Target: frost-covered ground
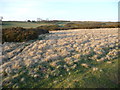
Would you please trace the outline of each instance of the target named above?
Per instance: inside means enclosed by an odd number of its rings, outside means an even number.
[[[63,75],[63,70],[65,74],[66,73],[70,74],[70,71],[75,69],[80,66],[84,68],[92,68],[94,72],[95,71],[100,69],[95,66],[98,64],[102,62],[107,62],[108,64],[112,63],[112,60],[116,59],[118,55],[118,29],[116,28],[109,28],[104,29],[81,29],[71,30],[55,31],[51,31],[50,34],[42,35],[41,34],[40,38],[43,37],[45,38],[42,40],[31,41],[27,42],[19,43],[5,43],[2,45],[3,49],[2,61],[1,68],[2,66],[1,74],[3,78],[3,86],[12,87],[19,87],[19,82],[24,82],[26,78],[25,77],[19,77],[20,75],[26,72],[28,76],[32,78],[32,79],[36,79],[40,80],[44,78],[49,78],[53,76],[58,76]],[[16,79],[17,76],[19,78],[17,82]]]

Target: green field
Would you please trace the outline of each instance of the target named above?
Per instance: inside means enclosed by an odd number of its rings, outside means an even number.
[[[35,28],[42,25],[46,25],[46,23],[42,23],[32,22],[27,22],[13,21],[3,21],[2,24],[3,22],[2,28],[8,28],[13,27],[17,27],[30,28]]]
[[[12,88],[116,88],[120,87],[119,85],[118,78],[118,69],[120,72],[120,69],[118,67],[118,62],[120,59],[115,59],[117,60],[112,60],[112,63],[110,64],[106,62],[102,62],[102,63],[95,66],[99,69],[95,71],[93,71],[93,68],[87,68],[81,67],[75,68],[77,69],[72,71],[68,74],[65,74],[64,72],[59,76],[55,77],[51,77],[43,79],[34,79],[27,75],[28,72],[24,72],[23,74],[23,72],[19,73],[11,78],[12,77],[8,77],[7,79],[12,80],[13,78],[15,79],[11,82],[16,82],[20,81],[20,80],[23,76],[25,79],[25,81],[23,82],[19,82],[19,85],[18,83],[16,87],[16,83],[15,86],[14,84]],[[6,84],[7,85],[3,87],[12,87]]]
[[[17,27],[30,28],[34,28],[45,25],[51,25],[55,24],[59,25],[63,24],[62,25],[66,23],[62,22],[58,22],[54,23],[46,22],[32,22],[18,21],[4,21],[2,22],[2,26],[3,30],[5,28]]]
[[[56,25],[63,26],[68,23],[70,23],[79,24],[81,28],[82,27],[86,27],[90,26],[95,27],[100,25],[101,26],[107,26],[107,27],[111,26],[115,27],[119,24],[116,22],[101,22],[87,21],[58,21],[52,22],[54,21],[43,22],[45,21],[37,22],[32,22],[18,21],[4,21],[3,20],[2,25],[3,30],[5,28],[16,27],[31,28],[35,28],[40,26],[49,25]]]

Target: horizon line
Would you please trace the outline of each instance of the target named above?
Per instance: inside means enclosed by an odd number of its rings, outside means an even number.
[[[100,20],[102,21],[98,20],[58,20],[60,19],[56,20],[58,19],[55,19],[51,20],[42,20],[45,21],[56,21],[54,20],[59,21],[71,21],[69,22],[73,21],[72,22],[76,21],[80,21],[85,22],[83,21],[90,22],[120,22],[119,20],[117,21],[104,21]],[[25,22],[26,21],[27,23],[27,20],[33,21],[37,21],[38,20],[33,20],[27,19],[25,20],[1,20],[4,21],[12,21],[21,22]]]

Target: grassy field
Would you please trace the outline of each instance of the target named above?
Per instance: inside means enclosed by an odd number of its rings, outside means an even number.
[[[57,31],[52,31],[48,34],[40,35],[38,39],[36,40],[26,42],[16,43],[4,43],[2,47],[3,47],[3,55],[2,57],[3,61],[1,73],[3,77],[3,87],[6,88],[115,88],[119,87],[120,83],[118,79],[118,77],[120,70],[118,61],[120,60],[120,57],[118,57],[118,50],[119,52],[118,46],[117,33],[118,29],[114,28],[109,28],[105,29],[94,29],[90,30],[86,29]]]
[[[53,21],[43,22],[45,21],[39,22],[32,22],[18,21],[4,21],[3,20],[2,25],[3,30],[5,28],[16,27],[31,28],[35,28],[40,26],[49,25],[56,25],[63,26],[67,24],[68,23],[73,23],[75,24],[71,26],[73,27],[77,25],[81,27],[86,27],[90,26],[95,27],[101,25],[99,26],[103,25],[101,26],[108,26],[106,27],[111,26],[115,27],[114,26],[116,27],[118,24],[117,22],[101,22],[87,21],[59,21],[51,22]]]
[[[100,69],[93,71],[93,68],[86,69],[84,68],[78,67],[77,69],[70,72],[69,73],[71,74],[67,74],[62,76],[63,75],[54,78],[50,78],[41,80],[39,82],[35,83],[31,83],[31,82],[35,82],[34,81],[28,80],[28,83],[27,81],[26,85],[23,83],[19,84],[22,85],[19,87],[29,87],[30,83],[31,84],[31,87],[36,88],[36,87],[39,88],[45,87],[50,88],[94,88],[92,87],[97,88],[117,88],[118,86],[118,73],[117,73],[119,69],[118,68],[118,60],[112,60],[114,61],[110,64],[109,64],[106,62],[102,63],[99,65],[96,66]],[[22,75],[25,76],[23,73],[21,76],[22,78]]]
[[[23,81],[18,83],[18,84],[13,85],[12,89],[13,88],[18,88],[19,85],[19,88],[116,88],[120,87],[118,81],[118,71],[119,69],[120,70],[119,68],[118,70],[118,61],[120,60],[116,59],[117,60],[112,60],[112,63],[110,64],[106,62],[104,62],[98,65],[96,65],[99,69],[95,71],[93,71],[93,68],[86,68],[88,69],[81,67],[77,67],[76,70],[70,71],[69,74],[64,74],[64,73],[61,75],[56,77],[52,77],[44,79],[34,79],[29,76],[28,77],[28,72],[20,73],[19,73],[15,76],[12,77],[14,78],[8,77],[9,80],[15,79],[11,82],[16,82],[20,81],[20,80],[23,76],[25,79],[23,83]],[[12,87],[6,84],[6,86],[4,86],[4,88],[7,87]]]
[[[17,27],[30,28],[35,28],[42,25],[46,25],[48,23],[43,23],[31,22],[27,22],[13,21],[3,21],[2,24],[3,22],[2,28],[8,28],[13,27]]]

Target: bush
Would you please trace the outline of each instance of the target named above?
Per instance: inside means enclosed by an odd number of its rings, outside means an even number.
[[[38,35],[48,33],[50,32],[47,30],[43,30],[36,28],[32,29],[34,28],[27,29],[20,27],[12,27],[14,28],[9,28],[3,29],[2,40],[2,42],[21,42],[31,40],[39,38],[38,37]]]
[[[27,22],[31,22],[31,20],[27,20]]]
[[[35,23],[37,21],[33,20],[32,22]]]
[[[41,26],[36,28],[39,29],[51,31],[54,30],[59,30],[60,28],[60,26],[58,25],[48,25],[46,26]]]
[[[108,23],[94,22],[89,22],[91,23],[87,22],[85,22],[83,23],[79,24],[81,23],[68,23],[63,26],[62,29],[88,29],[101,28],[116,28],[120,27],[120,25],[117,23],[112,24],[114,23]]]
[[[36,28],[38,29],[51,31],[55,30],[53,31],[59,30],[63,30],[76,29],[88,29],[101,28],[116,28],[120,27],[119,25],[118,27],[118,23],[113,23],[115,24],[111,23],[106,23],[102,22],[104,23],[100,22],[86,22],[82,23],[72,22],[71,23],[67,23],[67,24],[60,26],[55,24],[53,25],[40,26]]]

